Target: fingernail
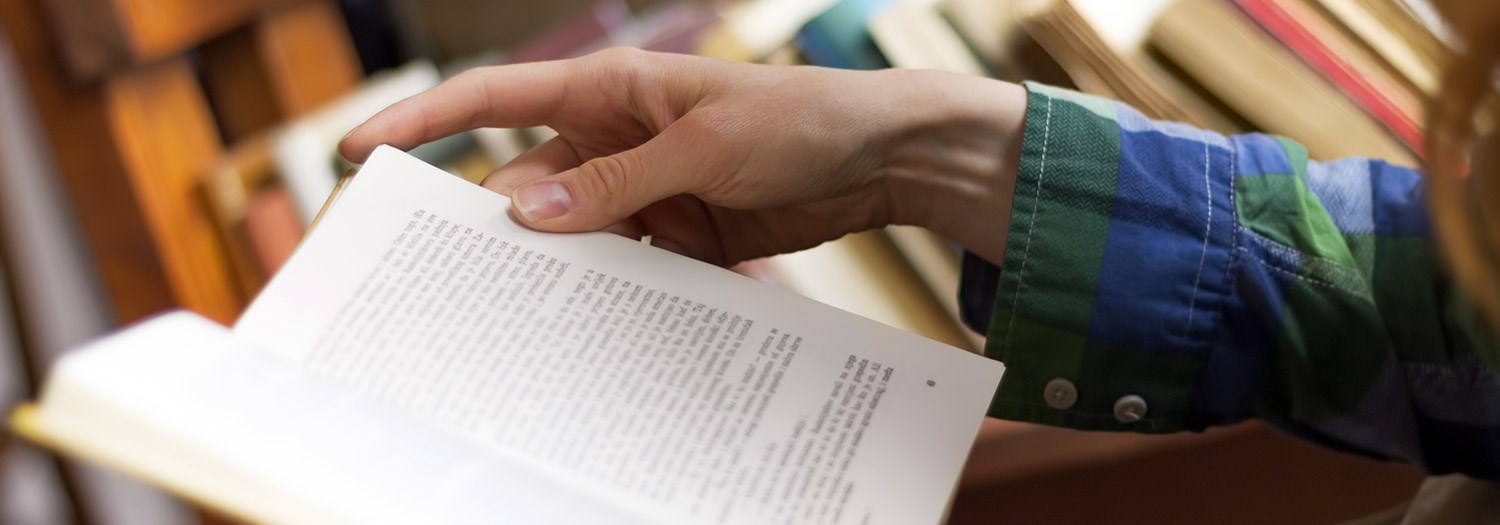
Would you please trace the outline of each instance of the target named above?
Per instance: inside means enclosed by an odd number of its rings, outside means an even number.
[[[513,202],[517,209],[527,221],[532,222],[545,220],[561,216],[569,211],[571,204],[571,197],[566,188],[561,184],[556,182],[541,182],[515,190],[512,195]]]

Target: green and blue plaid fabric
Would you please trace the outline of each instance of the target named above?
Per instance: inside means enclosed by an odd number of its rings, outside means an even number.
[[[1364,158],[1311,163],[1304,148],[1284,138],[1257,134],[1227,137],[1180,124],[1152,121],[1122,103],[1030,83],[1029,106],[1007,248],[1002,268],[968,255],[961,295],[967,324],[989,335],[986,355],[1004,362],[1008,369],[991,408],[993,416],[1091,430],[1127,430],[1155,433],[1196,430],[1255,417],[1317,443],[1376,458],[1405,460],[1434,473],[1457,473],[1500,479],[1500,358],[1476,316],[1446,276],[1433,241],[1421,176],[1410,169]],[[1142,417],[1116,417],[1116,403],[1127,396],[1139,396]],[[1054,380],[1064,380],[1071,396],[1063,404],[1045,399]]]

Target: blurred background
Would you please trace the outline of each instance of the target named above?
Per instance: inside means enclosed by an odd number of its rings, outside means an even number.
[[[163,309],[182,306],[229,324],[293,250],[344,169],[333,149],[345,132],[381,108],[469,67],[572,57],[617,44],[742,61],[867,69],[891,67],[944,69],[1008,80],[1032,79],[1117,98],[1149,114],[1227,133],[1267,130],[1302,141],[1316,159],[1360,154],[1413,164],[1421,158],[1422,110],[1435,91],[1435,74],[1451,53],[1443,26],[1423,0],[739,0],[0,0],[0,314],[0,408],[33,398],[49,364],[66,348]],[[989,420],[978,440],[952,511],[952,522],[1350,523],[1400,509],[1422,477],[1414,470],[1320,450],[1251,423],[1201,434],[1154,437],[1085,433]],[[737,270],[833,305],[976,352],[984,341],[956,321],[958,251],[921,228],[893,228],[858,234],[804,252],[746,263]],[[210,513],[103,470],[53,457],[7,433],[0,433],[0,524],[220,524]],[[418,155],[473,181],[552,133],[539,129],[485,129],[419,148]]]

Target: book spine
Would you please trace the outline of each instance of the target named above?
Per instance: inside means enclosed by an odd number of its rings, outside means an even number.
[[[1275,0],[1231,0],[1250,18],[1323,76],[1379,121],[1418,156],[1423,156],[1424,146],[1421,126],[1409,111],[1404,110],[1384,92],[1371,83],[1361,71],[1334,51],[1331,47]]]
[[[846,69],[883,69],[891,66],[872,40],[868,27],[870,19],[880,10],[893,4],[893,0],[841,0],[826,11],[809,21],[796,35],[796,43],[809,63],[819,66]]]

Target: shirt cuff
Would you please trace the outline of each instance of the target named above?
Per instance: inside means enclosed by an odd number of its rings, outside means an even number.
[[[991,408],[991,416],[1084,429],[1165,432],[1205,427],[1207,419],[1191,414],[1193,398],[1218,331],[1222,305],[1230,287],[1226,267],[1233,249],[1232,150],[1225,137],[1178,124],[1151,121],[1122,103],[1028,82],[1029,100],[1009,236],[1003,263],[997,274],[966,257],[965,282],[978,288],[960,297],[966,307],[980,300],[987,288],[993,299],[985,322],[982,308],[965,309],[965,322],[988,331],[987,356],[1004,362],[1007,370]]]

